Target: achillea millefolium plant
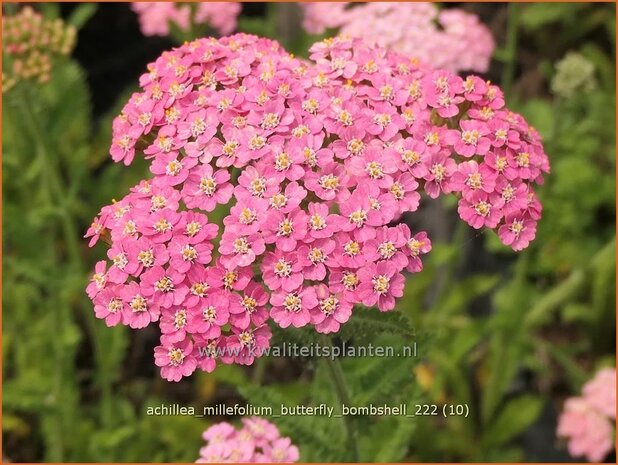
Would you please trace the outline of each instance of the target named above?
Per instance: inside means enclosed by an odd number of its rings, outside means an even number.
[[[136,329],[159,322],[162,343],[155,349],[155,360],[165,379],[177,381],[199,369],[211,372],[218,362],[250,364],[270,345],[269,319],[281,327],[313,325],[321,333],[337,332],[357,305],[376,306],[382,311],[391,311],[404,290],[404,270],[413,273],[422,271],[421,256],[432,249],[427,233],[413,231],[400,219],[403,213],[418,210],[422,193],[434,199],[446,193],[457,197],[459,216],[473,227],[495,229],[503,243],[519,251],[533,240],[542,209],[533,188],[550,169],[538,133],[519,115],[507,110],[500,88],[477,77],[462,78],[448,71],[432,69],[409,57],[342,36],[313,44],[309,62],[293,57],[273,41],[242,34],[220,39],[203,39],[190,42],[159,57],[139,79],[142,91],[133,95],[113,124],[112,158],[129,166],[136,155],[150,160],[151,178],[134,187],[126,197],[103,208],[86,235],[94,245],[100,238],[109,243],[108,262],[100,261],[88,290],[97,316],[110,325],[124,324]],[[209,221],[207,214],[223,204],[232,206],[220,225]]]

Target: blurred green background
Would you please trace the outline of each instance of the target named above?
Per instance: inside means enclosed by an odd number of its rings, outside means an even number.
[[[287,417],[274,421],[300,448],[302,461],[343,461],[352,458],[346,439],[351,429],[358,436],[362,461],[565,461],[570,459],[555,437],[556,418],[564,399],[575,394],[600,366],[615,365],[615,10],[614,4],[452,4],[478,14],[493,31],[498,46],[487,78],[504,86],[509,107],[523,114],[543,135],[553,170],[539,194],[545,209],[535,242],[519,255],[500,245],[493,233],[475,232],[457,219],[454,201],[436,205],[408,220],[417,227],[429,230],[435,242],[424,272],[411,278],[395,314],[356,313],[336,342],[407,344],[418,341],[418,358],[321,360],[303,359],[261,359],[255,367],[228,366],[172,384],[160,379],[151,355],[158,340],[156,327],[134,332],[122,327],[108,328],[96,318],[84,290],[95,261],[106,252],[103,243],[90,250],[82,236],[99,208],[122,194],[146,174],[145,165],[136,163],[129,169],[113,164],[108,155],[112,120],[133,90],[146,64],[175,43],[173,38],[143,38],[128,4],[42,4],[35,6],[48,18],[62,17],[79,30],[73,55],[56,59],[49,83],[21,82],[3,94],[3,452],[5,461],[195,461],[201,443],[201,432],[218,418],[146,416],[146,406],[174,403],[199,407],[224,402],[333,404],[338,401],[328,374],[340,369],[354,404],[409,403],[468,404],[470,417],[356,418],[348,422],[312,417]],[[299,19],[296,4],[244,4],[238,30],[278,38],[290,51],[305,57],[307,46],[318,39],[289,24]],[[316,337],[308,331],[288,330],[274,334],[277,341],[309,341]],[[4,4],[4,14],[13,14],[20,6]]]

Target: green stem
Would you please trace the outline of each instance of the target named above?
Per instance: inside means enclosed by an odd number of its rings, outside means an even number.
[[[81,268],[81,258],[79,250],[79,240],[75,234],[76,228],[75,224],[66,204],[67,195],[63,192],[62,183],[56,165],[52,162],[42,126],[36,114],[32,109],[32,100],[28,92],[23,87],[21,98],[17,99],[21,106],[27,123],[30,128],[31,136],[36,143],[37,153],[41,160],[44,174],[48,187],[48,193],[47,200],[50,205],[59,207],[62,215],[62,227],[66,246],[71,265],[77,269]]]
[[[451,240],[451,243],[457,245],[456,250],[456,255],[451,258],[446,264],[442,266],[439,275],[441,278],[435,291],[435,296],[433,299],[432,309],[427,313],[431,314],[442,306],[447,294],[446,291],[451,284],[455,274],[455,270],[460,262],[460,254],[463,249],[462,244],[469,226],[464,221],[458,221],[455,227],[455,231]]]
[[[512,84],[514,80],[517,55],[518,29],[519,21],[520,5],[516,3],[508,3],[508,19],[506,41],[505,49],[507,57],[502,76],[502,89],[507,100],[511,97]]]
[[[256,360],[254,365],[255,367],[253,374],[253,380],[257,385],[262,385],[263,378],[267,367],[267,361],[265,357],[261,357]]]
[[[49,448],[48,457],[50,461],[59,462],[63,461],[66,449],[64,440],[65,434],[62,400],[67,389],[65,379],[70,379],[66,372],[69,364],[66,359],[61,337],[55,337],[54,342],[54,359],[58,368],[55,372],[51,397],[53,404],[51,416],[54,427],[48,427],[49,435],[47,439]],[[29,137],[34,141],[36,148],[36,154],[39,158],[42,165],[43,181],[46,190],[45,201],[46,205],[52,208],[57,205],[57,186],[50,175],[52,170],[49,161],[43,135],[40,129],[40,125],[32,108],[32,101],[24,83],[17,87],[20,88],[20,95],[15,99],[18,103],[30,133]],[[58,300],[54,305],[57,309],[54,320],[54,331],[59,335],[64,333],[64,329],[67,325],[65,318],[65,313],[62,309],[62,303]],[[59,258],[53,245],[53,261],[58,262]]]
[[[68,207],[69,191],[65,191],[57,166],[52,160],[53,151],[48,147],[42,124],[33,108],[33,100],[27,89],[23,87],[18,101],[32,137],[36,145],[37,154],[40,158],[43,167],[43,177],[47,190],[46,200],[48,205],[52,207],[57,206],[61,212],[61,225],[64,242],[67,248],[67,258],[72,269],[81,275],[85,272],[80,251],[80,238],[77,234],[77,227],[74,219]],[[99,332],[94,321],[89,313],[86,320],[93,342],[98,371],[98,379],[101,389],[101,416],[103,424],[109,427],[113,422],[113,402],[111,378],[108,373],[105,357],[105,339]],[[62,430],[59,426],[57,430],[60,437],[54,440],[57,444],[54,461],[62,461],[63,450],[62,439]],[[59,308],[57,321],[59,329],[71,324],[70,315]],[[58,392],[62,391],[63,376],[62,371],[58,369],[58,378],[56,382]],[[60,345],[57,349],[58,364],[64,360],[64,350]],[[83,293],[79,306],[85,309],[90,308],[85,302]],[[56,395],[59,400],[62,396]]]
[[[338,400],[343,405],[351,405],[351,401],[345,380],[344,373],[338,360],[331,357],[326,357],[325,359]],[[360,450],[358,440],[358,433],[352,417],[344,415],[343,420],[346,431],[349,449],[350,449],[352,462],[360,462]],[[322,335],[321,338],[325,346],[332,346],[331,342],[326,336]]]

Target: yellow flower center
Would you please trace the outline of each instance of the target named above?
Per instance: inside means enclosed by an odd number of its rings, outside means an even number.
[[[291,166],[292,163],[289,156],[286,152],[282,152],[282,153],[277,154],[275,158],[275,169],[279,171],[283,171],[287,169]]]
[[[380,88],[379,92],[381,97],[386,100],[391,100],[393,97],[393,89],[391,85],[385,85]]]
[[[133,313],[139,313],[143,312],[147,310],[147,304],[146,299],[145,299],[140,295],[135,295],[129,304],[131,309]]]
[[[198,254],[196,250],[193,246],[189,245],[185,245],[181,250],[181,254],[184,260],[192,262],[197,258]]]
[[[310,130],[308,126],[304,125],[301,124],[293,129],[292,131],[292,135],[297,138],[300,138],[310,133]]]
[[[242,128],[246,126],[246,118],[242,116],[235,116],[232,120],[232,125],[237,128]]]
[[[277,235],[282,236],[289,236],[294,230],[294,226],[292,221],[286,218],[279,224],[278,229]]]
[[[462,136],[461,137],[464,143],[471,145],[476,145],[480,136],[480,134],[478,130],[466,130],[462,132]]]
[[[202,312],[203,320],[211,323],[215,321],[217,314],[216,308],[215,307],[211,305],[212,306],[205,307]]]
[[[236,281],[238,277],[238,275],[236,271],[227,271],[223,278],[224,286],[227,289],[231,289]]]
[[[250,313],[251,313],[256,310],[257,304],[257,300],[250,296],[245,296],[241,302],[241,304],[245,310],[246,310]]]
[[[347,149],[351,154],[355,156],[361,154],[365,147],[365,145],[363,141],[359,139],[355,138],[352,138],[347,144]]]
[[[191,237],[193,237],[197,234],[198,234],[201,229],[201,224],[198,222],[189,222],[186,226],[185,230],[187,235]]]
[[[238,336],[241,346],[244,347],[248,346],[253,345],[255,338],[252,332],[248,331],[244,331]]]
[[[128,260],[126,254],[122,253],[120,253],[116,255],[111,259],[116,267],[122,270],[128,264]]]
[[[266,189],[266,180],[262,176],[251,181],[249,188],[250,192],[255,196],[257,196],[262,197]]]
[[[168,163],[168,164],[166,168],[166,174],[170,176],[175,176],[179,174],[181,172],[182,168],[182,164],[177,160],[173,160]]]
[[[478,189],[482,187],[482,177],[480,173],[471,173],[468,177],[466,181],[466,184],[472,189]]]
[[[413,256],[418,256],[420,253],[422,248],[425,244],[425,242],[413,238],[408,241],[407,245],[411,252]]]
[[[206,124],[203,118],[196,118],[191,124],[190,128],[192,133],[193,137],[196,137],[203,133],[206,127]]]
[[[317,248],[312,248],[309,252],[308,257],[310,261],[314,264],[321,263],[326,259],[326,257],[321,249]]]
[[[257,215],[255,211],[246,207],[240,212],[239,219],[240,223],[245,224],[247,225],[252,223],[257,219]]]
[[[262,136],[258,135],[253,135],[249,141],[248,145],[251,150],[258,150],[262,148],[266,145],[266,138]]]
[[[288,199],[287,198],[284,194],[280,193],[274,195],[271,199],[270,203],[274,208],[279,209],[283,207],[287,204]]]
[[[256,98],[256,103],[261,106],[263,106],[270,98],[265,91],[261,91]]]
[[[155,283],[155,287],[158,291],[163,292],[169,292],[174,290],[174,286],[172,281],[169,277],[165,276],[164,276]]]
[[[222,152],[225,156],[230,157],[234,156],[238,147],[238,143],[235,141],[229,141],[224,144],[222,148]]]
[[[261,125],[262,129],[273,129],[278,126],[279,122],[279,116],[275,113],[266,113],[263,118]]]
[[[115,313],[122,309],[122,300],[119,298],[112,298],[109,302],[107,306],[107,310],[111,313]]]
[[[390,286],[390,282],[388,277],[383,275],[378,275],[373,278],[372,281],[374,291],[382,296],[388,292]]]
[[[290,312],[299,312],[302,308],[302,302],[300,298],[297,294],[288,294],[284,300],[284,305],[286,310]]]
[[[246,238],[244,237],[240,237],[234,240],[234,249],[236,253],[244,254],[248,253],[249,249],[249,245]]]
[[[520,167],[528,167],[530,162],[530,154],[526,152],[521,152],[517,154],[516,159],[517,165]]]
[[[521,221],[516,220],[509,226],[509,229],[517,238],[525,228],[523,222]]]
[[[326,189],[327,190],[336,190],[339,186],[339,177],[331,174],[329,174],[321,177],[319,182],[322,188]]]
[[[326,225],[326,223],[322,216],[318,214],[315,214],[311,216],[310,221],[310,225],[313,230],[319,230],[323,229]]]
[[[180,329],[184,327],[186,325],[187,319],[186,311],[185,309],[181,309],[176,312],[174,318],[174,325],[176,329]]]
[[[374,116],[373,121],[377,124],[383,128],[384,128],[389,124],[391,123],[392,119],[390,115],[388,114],[378,114]]]
[[[427,133],[424,139],[424,140],[426,144],[431,146],[433,145],[437,145],[439,142],[439,136],[437,132],[430,132],[428,133]]]
[[[192,284],[191,289],[191,293],[196,296],[203,297],[205,296],[208,289],[209,289],[209,285],[207,283],[201,282],[197,282]]]
[[[357,286],[359,282],[359,280],[356,274],[351,272],[344,272],[343,276],[341,281],[346,290],[350,291],[354,290]]]
[[[143,250],[138,253],[137,259],[142,265],[146,267],[150,267],[154,265],[154,256],[152,250]]]
[[[351,114],[351,113],[346,110],[341,110],[338,115],[337,117],[337,121],[338,121],[345,126],[351,126],[353,123],[353,118]]]
[[[315,167],[317,163],[317,159],[315,151],[309,147],[305,147],[303,150],[304,160],[305,164],[306,164],[311,167]]]
[[[366,167],[366,171],[371,179],[379,179],[383,177],[383,174],[382,167],[381,163],[374,161],[372,161],[367,163]]]
[[[174,366],[178,366],[182,364],[185,357],[184,353],[181,349],[177,348],[173,348],[175,349],[170,349],[168,353],[168,357],[170,362],[170,365]]]
[[[421,161],[421,157],[419,153],[415,151],[411,150],[404,150],[401,154],[401,158],[404,163],[405,163],[412,166],[420,162]]]
[[[292,269],[291,264],[286,261],[282,258],[275,263],[274,268],[274,273],[279,277],[286,277],[291,275]]]
[[[507,130],[503,129],[497,129],[495,133],[495,137],[502,140],[506,139],[507,135]]]
[[[137,227],[134,221],[130,220],[126,221],[123,229],[123,234],[128,236],[135,235],[137,232]]]
[[[360,252],[360,245],[358,242],[351,240],[344,245],[344,251],[346,255],[351,256],[355,256],[359,254]]]
[[[484,201],[480,201],[474,206],[475,210],[480,216],[487,217],[490,213],[491,209],[491,205],[488,203]]]
[[[433,176],[434,176],[435,180],[439,182],[443,180],[446,174],[446,168],[441,164],[435,164],[431,167],[430,171]]]
[[[315,99],[309,99],[302,102],[302,109],[307,112],[312,114],[316,114],[319,107],[318,101]]]
[[[507,203],[513,199],[515,190],[514,189],[509,183],[503,190],[502,193],[502,198]]]
[[[321,300],[319,304],[322,312],[328,316],[333,314],[339,306],[339,300],[335,296],[331,294],[330,296],[325,299]]]
[[[396,249],[394,245],[391,241],[385,241],[378,246],[378,251],[380,255],[383,259],[388,259],[392,257],[396,252]]]
[[[164,208],[167,204],[167,200],[164,196],[157,194],[155,194],[151,199],[151,211],[155,211]]]
[[[394,182],[390,187],[389,190],[393,196],[396,200],[400,200],[403,199],[405,192],[402,185],[398,182]]]
[[[360,209],[351,213],[349,217],[349,221],[360,227],[361,226],[362,226],[367,219],[367,214],[364,210]]]
[[[160,233],[168,231],[172,229],[172,227],[171,223],[164,218],[161,218],[154,223],[154,229],[158,232]]]

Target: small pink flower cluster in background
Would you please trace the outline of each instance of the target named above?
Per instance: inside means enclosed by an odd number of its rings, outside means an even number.
[[[574,457],[584,457],[591,462],[601,462],[614,448],[614,434],[616,414],[616,368],[605,368],[598,372],[596,376],[584,385],[582,396],[568,399],[565,404],[563,412],[560,417],[557,432],[558,436],[568,439],[568,452]]]
[[[50,79],[53,59],[57,56],[70,54],[75,44],[76,28],[67,25],[60,19],[48,20],[29,6],[26,6],[13,16],[4,16],[2,24],[2,30],[3,50],[10,59],[5,61],[2,77],[2,93],[7,92],[21,80],[35,80],[41,83],[46,82]]]
[[[138,329],[158,321],[162,336],[154,356],[164,378],[176,381],[198,369],[211,372],[217,362],[249,364],[270,344],[269,319],[283,328],[313,325],[318,332],[335,333],[350,317],[355,305],[376,306],[382,311],[392,310],[404,291],[404,271],[414,273],[422,270],[421,256],[432,249],[426,232],[412,232],[400,217],[418,209],[422,191],[432,198],[452,193],[459,198],[459,215],[474,228],[496,229],[502,242],[519,251],[533,239],[541,207],[532,188],[550,168],[538,134],[518,115],[505,108],[501,89],[473,76],[463,79],[449,72],[429,69],[408,57],[346,38],[334,38],[313,45],[310,63],[292,57],[273,41],[239,33],[229,38],[197,40],[160,56],[140,79],[142,91],[133,95],[113,124],[112,158],[129,166],[136,154],[150,160],[153,179],[139,183],[125,198],[103,208],[87,233],[91,247],[101,236],[112,245],[106,254],[111,262],[100,261],[87,292],[94,302],[96,315],[110,325],[123,324]],[[220,226],[210,223],[206,214],[227,203],[232,207]]]
[[[405,2],[374,2],[356,5],[346,2],[312,2],[299,4],[304,11],[303,26],[307,32],[314,34],[324,33],[328,29],[338,29],[340,34],[361,38],[368,42],[375,42],[380,45],[411,56],[436,68],[457,72],[465,70],[480,72],[486,72],[495,46],[495,42],[489,29],[479,21],[478,16],[456,9],[439,10],[433,3]]]
[[[288,437],[282,437],[277,427],[266,420],[258,417],[242,419],[243,427],[238,430],[232,425],[226,422],[222,422],[212,426],[203,433],[203,437],[207,444],[200,449],[200,458],[195,462],[200,463],[292,463],[299,460],[299,450]]]
[[[192,19],[192,6],[187,3],[163,2],[132,2],[132,10],[137,13],[141,31],[145,36],[167,36],[170,32],[170,25],[174,24],[181,30],[185,31],[189,29],[192,20],[197,24],[207,24],[220,35],[230,34],[236,29],[237,19],[241,9],[240,2],[199,2],[195,4],[195,12]]]

